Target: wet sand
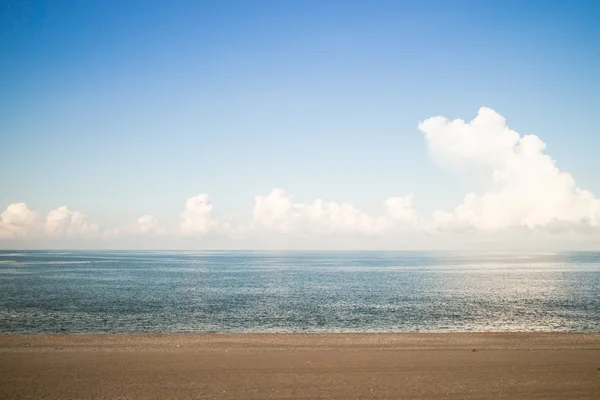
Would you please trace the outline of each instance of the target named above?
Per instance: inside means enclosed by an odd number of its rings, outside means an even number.
[[[338,399],[600,399],[600,334],[482,333],[420,334],[333,334],[153,335],[0,335],[0,399]]]

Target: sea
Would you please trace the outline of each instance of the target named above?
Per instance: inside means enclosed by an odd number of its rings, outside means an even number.
[[[520,331],[583,332],[600,331],[600,253],[588,252],[569,253],[429,252],[334,251],[314,252],[209,251],[0,251],[0,333],[234,333],[257,332],[413,332]]]

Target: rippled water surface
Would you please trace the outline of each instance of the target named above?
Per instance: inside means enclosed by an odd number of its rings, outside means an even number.
[[[56,252],[40,251],[22,252],[0,251],[0,333],[78,332],[322,332],[379,331],[600,331],[600,253],[528,254],[471,253],[317,252]]]

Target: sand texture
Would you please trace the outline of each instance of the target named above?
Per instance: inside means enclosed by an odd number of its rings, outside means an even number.
[[[0,335],[0,399],[503,399],[600,399],[600,334],[483,333],[421,334],[320,334],[168,335]]]

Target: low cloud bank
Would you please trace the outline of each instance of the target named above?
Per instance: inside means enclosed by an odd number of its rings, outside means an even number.
[[[545,143],[536,135],[522,135],[508,128],[505,119],[492,109],[482,108],[471,122],[458,119],[450,121],[443,117],[432,117],[417,125],[424,136],[432,159],[437,163],[460,174],[475,173],[486,176],[485,191],[468,193],[454,210],[436,210],[429,218],[419,216],[414,207],[414,196],[410,194],[383,200],[381,215],[370,215],[359,210],[351,204],[318,199],[308,203],[298,202],[283,189],[275,188],[269,194],[256,196],[251,218],[247,223],[237,224],[216,219],[207,193],[187,198],[178,222],[164,225],[151,214],[144,214],[134,221],[117,228],[103,229],[96,223],[90,222],[85,213],[70,210],[67,206],[57,207],[44,216],[32,210],[24,203],[12,203],[0,215],[0,240],[26,240],[30,238],[58,239],[63,238],[111,239],[136,236],[167,235],[171,237],[198,238],[215,235],[238,239],[254,235],[273,234],[288,236],[391,237],[399,232],[435,235],[511,232],[515,230],[556,234],[597,234],[600,226],[600,200],[593,193],[579,188],[570,174],[559,169],[553,159],[545,153]]]

